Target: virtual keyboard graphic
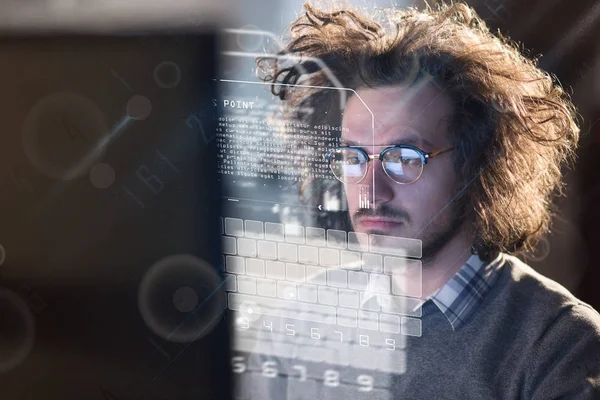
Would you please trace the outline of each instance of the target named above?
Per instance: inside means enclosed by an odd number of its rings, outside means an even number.
[[[309,227],[224,217],[222,227],[222,246],[225,270],[225,289],[228,293],[228,308],[234,312],[237,331],[233,341],[235,350],[262,354],[400,374],[404,371],[403,356],[405,336],[421,336],[421,260],[421,244],[419,240]]]

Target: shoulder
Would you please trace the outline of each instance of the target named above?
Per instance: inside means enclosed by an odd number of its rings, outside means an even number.
[[[565,351],[571,351],[576,347],[586,343],[584,347],[595,354],[596,360],[600,366],[600,314],[591,306],[580,300],[564,287],[558,283],[542,275],[516,257],[504,255],[506,261],[503,267],[507,269],[501,274],[506,276],[506,283],[503,288],[503,299],[511,310],[507,315],[521,332],[526,333],[527,340],[538,355],[554,353],[560,348]]]
[[[565,317],[574,313],[585,313],[593,321],[600,324],[600,315],[589,305],[576,298],[570,291],[560,284],[542,275],[516,257],[503,254],[504,262],[502,266],[505,284],[503,288],[503,295],[511,298],[521,311],[528,311],[540,316],[544,314],[553,319],[561,316]]]
[[[506,301],[510,310],[504,322],[514,325],[515,330],[521,338],[519,348],[523,355],[525,376],[524,387],[527,398],[543,399],[550,398],[563,398],[592,399],[600,395],[600,314],[589,305],[581,301],[560,284],[540,274],[515,257],[504,255],[506,261],[502,268],[506,268],[502,273],[504,284],[500,291],[500,301]]]
[[[516,257],[502,254],[499,263],[499,277],[494,286],[482,305],[483,311],[478,314],[479,324],[486,326],[491,330],[501,330],[506,340],[510,338],[521,346],[530,347],[546,335],[556,334],[561,335],[565,338],[574,337],[573,332],[590,334],[600,336],[600,314],[589,305],[581,301],[562,285],[540,274]]]

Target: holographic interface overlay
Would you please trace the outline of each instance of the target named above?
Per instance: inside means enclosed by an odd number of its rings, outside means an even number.
[[[345,195],[339,181],[332,174],[324,155],[339,146],[342,133],[341,125],[330,123],[329,115],[343,116],[344,109],[338,101],[341,93],[361,99],[354,90],[340,87],[276,83],[296,90],[337,92],[338,96],[327,109],[284,104],[270,94],[268,84],[246,76],[238,70],[219,79],[222,96],[215,105],[223,110],[216,134],[221,180],[224,186],[222,221],[222,242],[225,288],[233,327],[232,340],[235,353],[231,361],[240,393],[250,391],[258,398],[277,398],[277,394],[269,392],[267,380],[288,379],[287,390],[292,390],[293,382],[311,382],[324,390],[350,389],[355,396],[387,392],[393,375],[403,374],[406,367],[407,336],[421,337],[421,240],[355,232],[341,222],[347,212]],[[364,208],[377,207],[371,183],[361,193]],[[375,117],[363,101],[365,117],[370,119],[372,130],[366,134],[374,141]],[[225,56],[245,56],[229,52]],[[372,169],[367,179],[373,182]]]

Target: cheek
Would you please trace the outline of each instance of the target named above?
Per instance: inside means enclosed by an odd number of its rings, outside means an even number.
[[[395,192],[395,196],[402,205],[405,206],[407,211],[415,216],[422,215],[426,217],[436,214],[445,207],[455,194],[456,182],[456,178],[454,174],[447,171],[436,171],[438,174],[431,174],[427,176],[422,176],[415,184],[402,187],[396,188]]]

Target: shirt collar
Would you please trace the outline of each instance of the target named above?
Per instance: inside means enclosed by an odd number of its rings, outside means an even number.
[[[471,256],[456,274],[445,284],[433,294],[424,301],[431,300],[436,305],[445,316],[455,331],[465,324],[474,313],[496,281],[499,275],[499,268],[501,264],[501,255],[491,262],[486,263],[476,254]]]

